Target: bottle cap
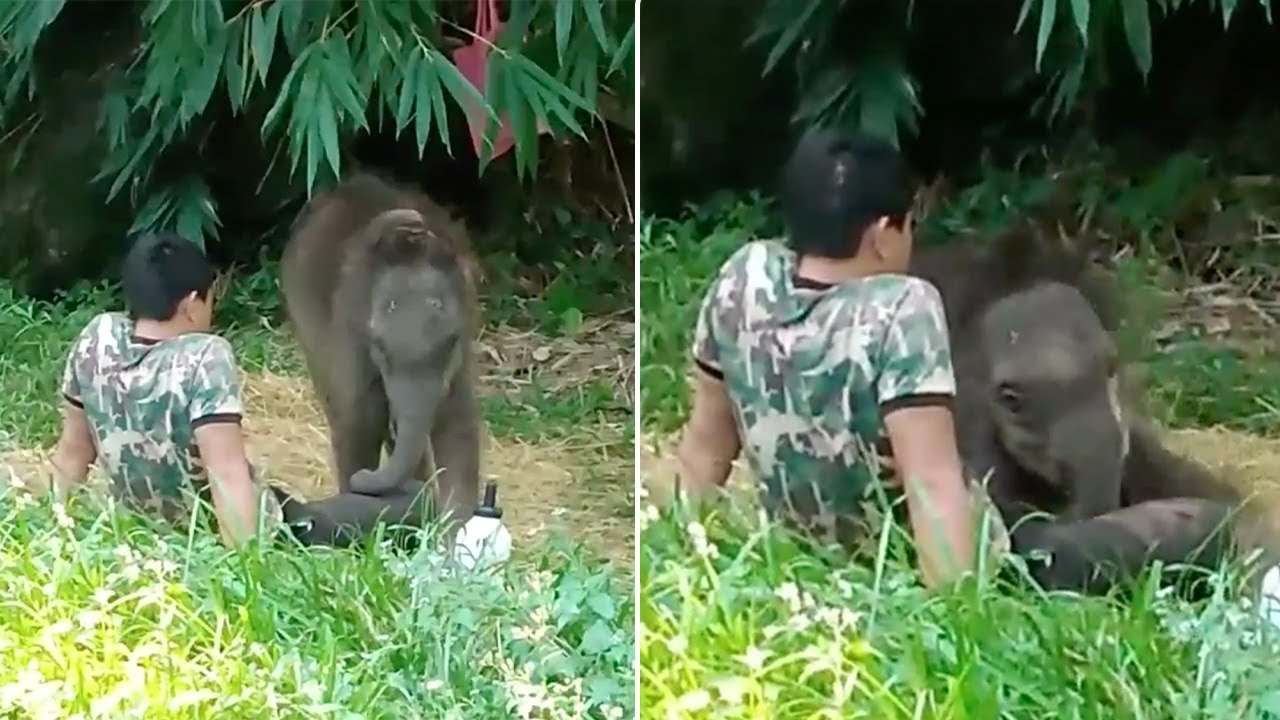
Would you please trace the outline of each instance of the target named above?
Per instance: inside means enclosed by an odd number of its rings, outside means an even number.
[[[486,484],[482,501],[475,511],[474,516],[477,517],[499,519],[503,516],[502,510],[497,506],[496,495],[497,489],[495,483],[491,482]]]

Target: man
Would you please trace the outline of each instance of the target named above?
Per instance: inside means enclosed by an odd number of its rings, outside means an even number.
[[[110,479],[114,495],[126,504],[150,510],[173,522],[189,516],[191,494],[211,499],[220,535],[228,546],[238,546],[257,533],[260,506],[272,521],[280,518],[279,500],[255,481],[246,457],[241,422],[243,410],[240,373],[230,343],[211,332],[216,271],[198,247],[175,234],[145,235],[132,247],[124,262],[122,282],[128,313],[109,312],[98,315],[82,330],[67,358],[62,382],[63,428],[53,458],[55,488],[61,493],[84,482],[92,462],[99,461]]]
[[[696,325],[693,345],[695,388],[692,411],[679,451],[681,482],[686,493],[696,498],[724,485],[733,460],[744,446],[771,511],[829,540],[851,543],[867,533],[863,509],[866,500],[885,486],[873,456],[890,452],[898,486],[904,491],[924,581],[931,586],[948,581],[972,567],[975,537],[971,497],[961,470],[950,405],[955,389],[945,317],[938,291],[926,281],[905,275],[912,247],[910,207],[913,194],[904,162],[892,146],[874,139],[817,130],[803,136],[784,170],[781,206],[791,246],[771,240],[749,242],[724,264],[705,296]]]

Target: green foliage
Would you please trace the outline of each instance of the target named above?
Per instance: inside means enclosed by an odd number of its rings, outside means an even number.
[[[912,28],[927,22],[929,14],[938,10],[927,3],[847,3],[842,0],[766,0],[747,43],[769,47],[763,70],[768,75],[790,56],[800,93],[799,105],[792,119],[803,124],[834,124],[875,133],[897,144],[903,131],[914,134],[928,101],[922,98],[910,59]],[[1030,38],[1031,45],[1022,49],[1026,63],[1035,73],[1009,72],[1003,92],[1007,97],[1038,86],[1041,95],[1032,108],[1051,122],[1070,114],[1079,98],[1108,81],[1108,47],[1116,37],[1122,37],[1133,63],[1145,79],[1154,65],[1153,37],[1154,15],[1166,16],[1191,4],[1193,0],[1126,0],[1100,2],[1091,0],[1022,0],[1016,18],[1007,18],[1014,35]],[[1221,14],[1224,31],[1229,26],[1239,6],[1238,0],[1205,0]],[[1258,0],[1267,22],[1271,22],[1270,0]]]
[[[263,149],[288,147],[290,180],[301,166],[306,194],[340,177],[346,164],[342,144],[354,134],[393,123],[397,136],[411,124],[420,154],[435,133],[453,153],[448,118],[451,107],[482,113],[485,123],[479,160],[482,171],[491,158],[501,118],[512,131],[517,172],[527,177],[538,163],[538,127],[544,127],[557,137],[584,136],[582,117],[592,118],[602,89],[631,104],[634,43],[634,2],[527,0],[511,3],[511,14],[491,45],[483,94],[465,78],[451,56],[451,49],[472,42],[465,19],[475,4],[421,0],[147,0],[138,15],[143,37],[133,62],[112,63],[105,71],[110,89],[103,102],[100,128],[107,150],[97,179],[108,182],[107,200],[126,190],[137,211],[134,229],[179,228],[201,243],[218,237],[217,204],[196,163],[184,163],[180,174],[160,171],[174,147],[195,145],[200,153],[218,152],[202,143],[223,112],[214,99],[225,100],[236,122],[260,121]],[[13,0],[0,9],[0,73],[6,80],[0,102],[3,114],[39,93],[37,68],[50,57],[40,41],[66,8],[62,0]]]
[[[292,718],[506,718],[525,717],[613,719],[632,716],[632,628],[631,595],[616,593],[609,568],[588,567],[574,548],[555,541],[529,559],[517,559],[492,576],[477,574],[448,575],[423,555],[403,559],[376,542],[355,550],[305,549],[282,540],[231,553],[210,532],[175,535],[130,512],[101,510],[85,496],[63,508],[0,488],[0,658],[0,714],[7,717]]]
[[[639,610],[640,717],[691,717],[1076,718],[1115,717],[1269,718],[1280,712],[1280,700],[1270,670],[1280,655],[1273,628],[1229,594],[1239,580],[1234,568],[1225,568],[1212,579],[1216,594],[1207,602],[1194,607],[1157,590],[1158,569],[1138,580],[1129,599],[1041,593],[1022,583],[974,578],[950,588],[927,591],[906,559],[906,529],[890,525],[877,547],[855,558],[808,544],[738,503],[728,502],[698,512],[679,504],[660,512],[651,507],[642,515]]]

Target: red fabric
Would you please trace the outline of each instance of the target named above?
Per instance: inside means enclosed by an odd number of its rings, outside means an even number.
[[[475,39],[469,44],[455,50],[452,57],[462,76],[467,80],[484,96],[486,90],[488,55],[503,24],[498,17],[497,0],[476,0],[476,18],[474,33],[480,39]],[[486,120],[483,108],[471,102],[467,102],[465,109],[474,151],[479,155],[482,146]],[[514,146],[514,139],[509,126],[506,113],[500,113],[498,118],[499,128],[494,140],[492,159],[496,159],[509,151]],[[538,133],[546,132],[547,128],[539,120]]]

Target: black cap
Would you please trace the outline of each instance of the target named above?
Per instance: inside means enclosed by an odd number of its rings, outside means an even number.
[[[477,508],[474,514],[475,517],[480,517],[498,519],[502,517],[502,510],[497,506],[496,499],[497,488],[495,483],[490,482],[486,484],[482,502]]]

